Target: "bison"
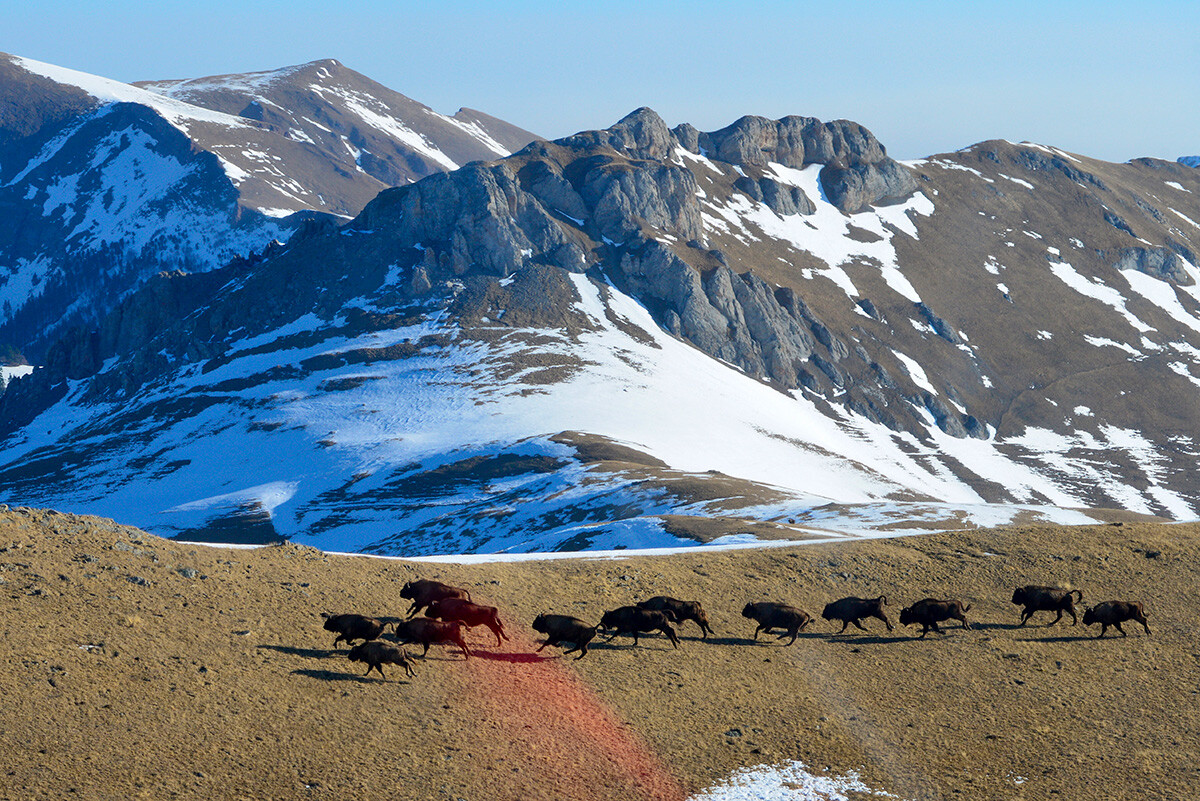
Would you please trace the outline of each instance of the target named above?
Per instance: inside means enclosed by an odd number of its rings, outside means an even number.
[[[747,603],[742,612],[743,617],[756,620],[759,624],[754,633],[754,639],[757,640],[759,632],[774,629],[782,629],[785,633],[777,639],[781,640],[790,634],[792,639],[785,645],[792,645],[800,632],[811,620],[810,615],[801,609],[776,602],[757,602]]]
[[[636,606],[624,606],[604,613],[597,629],[613,630],[613,634],[609,638],[609,642],[619,634],[629,634],[633,636],[635,647],[638,643],[639,632],[662,631],[677,649],[678,639],[665,613],[660,611],[643,609]]]
[[[893,627],[883,610],[883,606],[889,604],[885,595],[874,599],[867,599],[856,597],[846,597],[826,605],[822,614],[824,620],[840,620],[843,624],[838,634],[844,633],[851,623],[861,630],[867,631],[861,623],[862,618],[871,617],[882,620],[885,624],[888,631],[892,631]]]
[[[1111,600],[1099,604],[1086,610],[1083,617],[1083,622],[1086,627],[1099,622],[1102,627],[1098,637],[1103,637],[1109,625],[1113,626],[1124,636],[1128,636],[1120,624],[1125,621],[1132,620],[1140,623],[1147,634],[1151,634],[1141,602],[1127,602]]]
[[[408,612],[409,617],[415,616],[419,611],[435,601],[447,598],[458,598],[470,601],[470,595],[468,591],[433,580],[418,580],[407,582],[400,591],[400,597],[411,600],[412,604]]]
[[[1070,590],[1034,585],[1026,585],[1015,589],[1011,601],[1014,605],[1024,605],[1020,625],[1024,626],[1036,611],[1053,611],[1057,613],[1056,618],[1048,625],[1052,626],[1061,620],[1064,612],[1069,612],[1073,621],[1072,625],[1076,625],[1078,621],[1073,596],[1077,594],[1079,603],[1083,600],[1082,592],[1076,589]]]
[[[572,648],[564,651],[564,655],[579,650],[576,660],[581,659],[587,652],[588,643],[593,639],[597,631],[597,627],[588,625],[583,621],[572,616],[542,613],[534,619],[532,626],[534,630],[547,635],[547,640],[536,650],[539,652],[549,645],[560,646],[567,643],[573,644]]]
[[[360,639],[368,641],[377,639],[384,631],[385,624],[380,620],[357,614],[346,614],[332,615],[324,614],[325,620],[323,628],[328,631],[338,633],[333,645],[334,649],[343,639],[349,646],[353,640]]]
[[[461,648],[466,659],[470,657],[470,652],[463,637],[463,624],[458,621],[450,622],[421,618],[397,622],[395,626],[395,636],[402,643],[417,643],[423,646],[422,657],[426,656],[430,645],[436,643],[453,643]]]
[[[965,617],[965,612],[970,611],[971,605],[964,606],[959,600],[942,600],[926,598],[900,611],[900,624],[906,626],[914,624],[922,625],[921,639],[931,630],[944,634],[938,627],[938,622],[953,619],[961,621],[964,628],[971,628]]]
[[[387,678],[381,668],[383,664],[393,664],[401,666],[410,678],[415,676],[411,663],[411,659],[404,650],[392,644],[373,639],[352,648],[348,655],[348,659],[353,662],[363,662],[369,665],[365,675],[369,675],[372,669],[377,670],[382,678]]]
[[[706,639],[711,630],[705,613],[699,602],[693,601],[683,601],[665,596],[657,596],[636,604],[639,608],[664,612],[670,621],[678,625],[687,620],[693,620],[702,630],[702,639]]]
[[[498,618],[498,611],[496,607],[479,605],[459,598],[446,598],[431,602],[425,612],[426,617],[448,621],[458,621],[470,628],[483,625],[489,628],[496,637],[496,646],[500,645],[502,639],[508,639]]]

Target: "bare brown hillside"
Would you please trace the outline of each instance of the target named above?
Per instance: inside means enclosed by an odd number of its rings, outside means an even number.
[[[1200,526],[1132,523],[1074,528],[1024,528],[737,552],[464,566],[332,556],[294,545],[229,551],[169,542],[99,519],[17,508],[0,514],[0,629],[7,654],[0,667],[0,794],[3,798],[554,799],[682,799],[744,766],[802,760],[817,772],[858,770],[868,785],[913,799],[1181,799],[1200,794],[1200,648],[1195,638]],[[497,649],[490,634],[472,633],[477,659],[435,646],[410,681],[392,667],[386,681],[364,677],[321,627],[321,611],[401,616],[408,605],[397,594],[403,582],[419,575],[459,584],[500,609],[512,639]],[[900,607],[925,596],[962,598],[975,628],[925,638],[869,620],[869,631],[834,637],[835,625],[819,620],[791,647],[749,640],[755,626],[739,616],[747,600],[786,600],[815,614],[836,597],[888,594],[893,621]],[[717,635],[704,642],[689,622],[677,652],[661,636],[600,642],[580,662],[537,647],[529,623],[539,611],[563,612],[596,622],[603,610],[661,593],[702,601]],[[1094,640],[1096,629],[1047,624],[1044,612],[1023,630],[1009,598],[1016,583],[1066,584],[1083,590],[1086,605],[1114,597],[1144,601],[1153,635],[1128,625],[1129,636]]]

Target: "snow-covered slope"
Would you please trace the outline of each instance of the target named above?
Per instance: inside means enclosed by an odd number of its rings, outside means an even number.
[[[264,259],[199,276],[164,277],[122,306],[96,339],[63,341],[46,368],[16,382],[0,403],[10,423],[0,476],[8,500],[110,515],[167,535],[248,540],[284,535],[322,548],[404,554],[632,547],[894,533],[1021,520],[1083,521],[1082,508],[1112,508],[1181,519],[1200,510],[1193,432],[1200,423],[1200,302],[1194,253],[1200,181],[1189,167],[1162,161],[1106,164],[1038,145],[993,142],[904,166],[891,161],[869,133],[852,123],[746,118],[718,132],[672,131],[643,109],[605,131],[588,132],[383,193],[343,229],[300,234]]]
[[[350,218],[383,188],[457,166],[455,159],[492,158],[509,152],[496,138],[523,143],[533,136],[498,121],[490,128],[478,121],[444,117],[333,62],[318,62],[268,73],[184,82],[155,91],[20,57],[0,54],[0,207],[0,338],[36,356],[71,324],[92,324],[143,279],[163,269],[208,270],[287,238],[306,218],[320,213]]]

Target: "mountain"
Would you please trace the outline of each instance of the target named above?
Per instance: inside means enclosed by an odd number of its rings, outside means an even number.
[[[264,257],[198,275],[159,275],[92,332],[60,341],[34,375],[15,381],[0,406],[7,430],[0,483],[15,501],[105,514],[166,535],[239,540],[285,537],[328,549],[404,554],[609,548],[862,535],[1033,520],[1075,522],[1117,513],[1185,519],[1200,509],[1194,433],[1200,423],[1200,289],[1196,284],[1200,177],[1184,164],[1148,159],[1113,165],[1037,144],[995,141],[903,165],[867,130],[851,122],[745,117],[716,132],[668,126],[643,108],[606,130],[586,132],[383,192],[339,230],[308,228]]]
[[[535,136],[475,111],[447,118],[330,60],[268,72],[134,86],[15,56],[0,55],[0,318],[0,341],[37,355],[72,324],[93,324],[145,278],[164,270],[206,271],[288,239],[308,218],[354,216],[381,190],[475,159],[503,157]]]

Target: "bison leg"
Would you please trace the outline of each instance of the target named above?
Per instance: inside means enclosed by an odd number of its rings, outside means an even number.
[[[1101,638],[1105,635],[1108,625],[1109,624],[1101,622],[1101,627],[1102,625],[1101,631],[1097,638]]]
[[[1032,616],[1034,610],[1027,607],[1022,611],[1020,626],[1025,626],[1028,621]]]
[[[1052,626],[1057,623],[1062,619],[1063,615],[1063,609],[1059,609],[1055,611],[1057,611],[1057,617],[1048,625]]]
[[[423,643],[423,647],[422,658],[426,657],[429,649],[430,643],[428,642]]]
[[[760,624],[756,629],[754,633],[754,640],[757,641],[759,633],[763,630],[763,626]]]
[[[881,614],[874,617],[880,619],[885,623],[886,627],[889,632],[893,630],[893,626],[885,615]]]
[[[791,638],[788,643],[785,644],[785,646],[790,645],[795,642],[798,636],[798,633],[801,627],[798,626],[793,628],[789,631],[779,637],[778,639],[781,640],[789,634],[791,634]]]
[[[670,640],[675,648],[678,648],[678,639],[674,631],[668,626],[663,629],[663,631]]]
[[[1151,633],[1149,628],[1148,623],[1144,616],[1136,618],[1137,622],[1141,623],[1146,633],[1149,634]]]
[[[1120,632],[1123,637],[1128,635],[1123,629],[1119,621],[1114,621],[1113,625],[1114,625],[1118,632]]]
[[[867,631],[858,618],[851,621],[857,628],[863,631]]]

